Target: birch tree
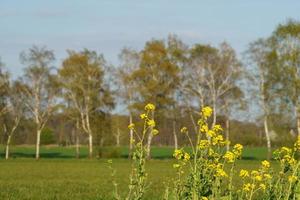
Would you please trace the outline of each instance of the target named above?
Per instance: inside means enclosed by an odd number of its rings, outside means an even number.
[[[209,45],[205,45],[199,44],[195,45],[191,50],[190,55],[190,65],[191,69],[189,74],[185,75],[189,81],[185,85],[185,89],[190,95],[195,97],[198,104],[200,108],[207,104],[211,105],[213,109],[213,116],[212,127],[216,124],[217,119],[218,105],[218,100],[236,86],[235,83],[237,78],[241,73],[241,64],[237,58],[235,52],[230,45],[225,42],[220,44],[219,48],[216,48]]]
[[[243,91],[242,88],[236,85],[237,86],[233,88],[228,92],[221,97],[218,101],[221,111],[225,118],[225,137],[227,141],[230,141],[230,127],[231,127],[230,123],[230,119],[235,111],[242,110],[246,109],[247,105],[246,106],[245,96]],[[226,145],[226,148],[229,152],[230,146],[230,145],[228,142]]]
[[[54,83],[55,77],[51,72],[52,66],[51,66],[54,60],[54,55],[53,51],[49,50],[45,47],[40,47],[34,46],[27,51],[22,52],[20,56],[21,62],[26,65],[25,72],[23,76],[20,80],[23,86],[21,91],[23,101],[34,120],[36,127],[36,159],[39,159],[40,155],[40,139],[41,133],[47,122],[49,118],[53,112],[55,108],[55,96],[57,88],[56,88]]]
[[[89,150],[89,157],[92,158],[93,154],[93,132],[91,124],[91,119],[92,115],[96,112],[111,106],[112,99],[109,88],[104,82],[104,69],[105,61],[102,55],[99,55],[93,51],[85,50],[81,52],[68,51],[69,56],[63,61],[62,66],[59,70],[59,76],[62,89],[62,93],[65,99],[72,102],[72,105],[77,112],[79,117],[80,126],[83,132],[87,134],[88,138]]]
[[[138,69],[132,73],[131,80],[136,82],[137,87],[137,92],[139,97],[133,104],[135,108],[139,110],[143,109],[144,105],[150,102],[156,105],[156,111],[158,114],[157,116],[163,117],[172,107],[174,104],[174,94],[179,83],[179,68],[176,63],[172,62],[171,56],[172,56],[167,46],[164,41],[158,40],[153,40],[148,42],[147,42],[144,48],[141,52],[141,61]],[[149,159],[150,154],[152,139],[153,135],[149,133],[147,143],[147,156]],[[155,118],[153,111],[152,114],[152,118]]]
[[[8,94],[9,82],[9,76],[8,72],[5,71],[3,66],[5,65],[1,62],[1,58],[0,60],[0,117],[6,113],[7,111],[6,99]]]
[[[254,83],[258,90],[254,90],[254,96],[258,96],[256,95],[259,94],[259,102],[261,109],[262,107],[264,132],[265,134],[268,152],[268,159],[271,159],[272,154],[269,122],[269,118],[271,111],[271,102],[274,98],[275,94],[276,93],[271,91],[272,83],[271,85],[269,79],[272,72],[271,67],[268,56],[270,55],[271,50],[267,40],[263,39],[258,39],[250,44],[248,51],[247,50],[248,59],[250,62],[252,69],[251,77],[250,81]]]
[[[283,102],[287,101],[292,104],[295,113],[297,132],[300,136],[300,75],[300,22],[293,20],[288,20],[286,23],[278,25],[278,26],[273,33],[270,38],[270,45],[272,49],[272,57],[273,69],[272,74],[276,77],[272,80],[274,85],[276,85],[277,90],[276,92],[281,95],[282,98],[286,98]]]
[[[175,35],[169,35],[168,38],[168,44],[167,48],[170,55],[169,56],[170,61],[179,69],[178,77],[179,81],[178,80],[178,85],[174,88],[175,90],[173,93],[173,103],[171,108],[172,116],[172,122],[173,120],[172,126],[172,130],[174,141],[174,149],[177,150],[178,148],[178,138],[177,133],[179,128],[177,124],[180,120],[180,115],[182,106],[181,105],[183,98],[189,98],[182,95],[183,91],[180,90],[183,89],[182,84],[185,80],[184,75],[185,69],[186,71],[186,66],[188,59],[188,46],[184,43]]]
[[[133,124],[133,111],[134,113],[133,103],[137,97],[136,98],[137,93],[136,91],[137,85],[135,85],[135,82],[131,80],[131,76],[133,72],[137,69],[140,63],[140,55],[138,52],[128,48],[123,48],[119,56],[120,61],[121,63],[119,67],[116,71],[117,83],[120,92],[118,93],[124,103],[126,104],[129,116],[129,124]],[[133,137],[133,129],[129,129],[129,157],[131,157],[131,155],[133,148],[133,143],[132,145]]]
[[[7,112],[4,117],[5,119],[3,125],[3,129],[7,138],[6,140],[5,157],[6,160],[9,159],[10,147],[11,141],[14,134],[19,124],[21,119],[23,116],[25,112],[25,107],[22,99],[20,90],[21,88],[19,83],[15,82],[10,87],[8,92],[7,101]]]

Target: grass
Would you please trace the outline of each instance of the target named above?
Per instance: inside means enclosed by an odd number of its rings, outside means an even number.
[[[74,159],[42,159],[38,161],[31,159],[13,159],[8,161],[0,160],[0,199],[20,200],[24,199],[37,200],[71,199],[76,200],[82,199],[89,200],[112,199],[112,180],[106,159],[92,159],[94,160],[82,159],[78,160]],[[175,160],[165,159],[163,160],[152,160],[147,163],[147,168],[149,176],[149,180],[151,189],[147,190],[146,199],[160,199],[167,184],[172,184],[165,182],[174,175],[174,169],[171,167]],[[119,184],[121,193],[125,194],[127,190],[128,181],[128,176],[130,169],[131,161],[126,159],[113,159],[113,165],[117,172],[116,176],[116,180]],[[243,160],[238,163],[238,167],[250,169],[257,167],[260,161],[252,160]]]
[[[75,158],[75,147],[70,147],[48,146],[41,146],[40,153],[40,158],[63,159],[71,159]],[[264,147],[246,147],[243,152],[243,160],[261,160],[266,159],[267,155],[267,149]],[[35,150],[34,146],[11,146],[11,158],[35,158]],[[106,158],[113,157],[128,158],[128,147],[105,147],[101,149],[102,157]],[[172,156],[174,149],[173,147],[157,147],[153,146],[151,150],[152,158],[159,159],[167,159],[172,158]],[[88,150],[86,146],[80,147],[80,158],[88,158]],[[0,149],[3,149],[0,153],[0,159],[4,157],[4,150],[4,146],[0,146]],[[99,149],[94,148],[95,155],[98,155]]]
[[[41,160],[37,161],[30,158],[34,158],[34,147],[30,146],[12,146],[12,152],[11,159],[7,161],[0,159],[0,199],[20,200],[24,199],[37,200],[51,200],[60,199],[65,200],[69,199],[102,200],[112,199],[112,194],[113,188],[111,174],[108,168],[107,159],[86,159],[88,153],[86,147],[81,148],[81,159],[74,159],[75,151],[74,147],[63,147],[43,146],[41,149]],[[172,186],[170,177],[174,177],[174,170],[172,166],[175,160],[171,159],[173,151],[172,147],[153,147],[152,152],[152,157],[157,159],[150,160],[147,164],[147,168],[149,176],[149,181],[151,189],[147,190],[146,199],[161,199],[162,195],[167,184]],[[123,158],[113,159],[113,165],[117,173],[115,178],[119,185],[119,189],[122,194],[126,194],[129,180],[128,175],[130,171],[131,161]],[[267,152],[265,148],[246,148],[243,155],[244,159],[238,162],[239,168],[253,169],[257,167],[261,160],[265,158]],[[128,149],[124,147],[117,148],[121,157],[128,157]],[[111,147],[105,147],[101,152],[114,152],[116,149]],[[238,176],[236,181],[239,181]]]

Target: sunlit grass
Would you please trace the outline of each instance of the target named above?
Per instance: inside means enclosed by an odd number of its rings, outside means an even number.
[[[0,199],[9,199],[13,200],[28,199],[34,200],[55,199],[111,199],[112,195],[112,183],[109,168],[108,170],[106,159],[93,160],[83,159],[78,160],[74,159],[42,159],[38,161],[31,159],[22,159],[20,158],[7,161],[0,160]],[[146,167],[149,175],[149,182],[151,188],[147,189],[145,199],[159,199],[163,194],[166,184],[172,184],[172,177],[174,173],[172,166],[175,161],[169,159],[159,160],[155,159],[148,162]],[[127,192],[128,176],[131,164],[131,161],[126,159],[113,159],[113,165],[117,172],[116,176],[116,180],[119,184],[121,193]],[[255,168],[259,165],[259,161],[253,160],[243,160],[238,163],[239,168],[251,169]]]

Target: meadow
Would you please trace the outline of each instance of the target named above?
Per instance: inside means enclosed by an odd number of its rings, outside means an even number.
[[[12,151],[11,160],[3,160],[3,155],[1,155],[0,166],[0,199],[4,199],[19,200],[24,199],[37,200],[70,199],[101,200],[112,199],[113,184],[110,170],[107,162],[108,158],[101,158],[87,159],[88,151],[85,147],[81,147],[81,159],[75,159],[75,148],[71,147],[65,147],[43,146],[41,149],[41,159],[37,161],[34,158],[34,147],[30,146],[13,146]],[[145,199],[161,199],[166,185],[172,186],[172,177],[174,177],[175,170],[172,166],[176,161],[172,159],[173,147],[152,147],[152,160],[148,161],[146,165],[147,171],[149,175],[149,184],[146,190]],[[126,159],[129,150],[125,147],[121,147],[117,149],[122,157],[113,159],[113,166],[116,171],[115,179],[118,184],[121,194],[127,192],[129,180],[128,174],[130,173],[132,160]],[[238,168],[249,169],[257,168],[261,160],[265,159],[267,150],[262,147],[248,148],[244,149],[243,158],[237,163]],[[103,152],[110,152],[113,147],[108,147]],[[237,175],[234,181],[240,181]]]

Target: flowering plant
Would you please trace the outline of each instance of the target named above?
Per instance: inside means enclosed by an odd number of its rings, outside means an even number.
[[[150,103],[145,106],[145,113],[141,113],[140,117],[143,122],[143,128],[140,134],[136,129],[134,123],[129,124],[128,127],[129,129],[133,130],[135,138],[131,142],[134,147],[134,151],[132,156],[133,162],[130,178],[129,191],[126,198],[121,198],[118,193],[117,184],[114,182],[115,189],[114,194],[115,199],[120,200],[120,199],[133,200],[141,200],[143,197],[145,192],[147,176],[146,169],[146,154],[147,156],[146,140],[148,135],[151,134],[154,136],[160,133],[155,127],[156,125],[151,113],[155,111],[155,106]],[[111,165],[109,166],[112,170],[112,177],[115,173]],[[112,163],[110,160],[110,164]]]

